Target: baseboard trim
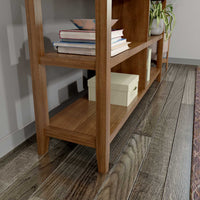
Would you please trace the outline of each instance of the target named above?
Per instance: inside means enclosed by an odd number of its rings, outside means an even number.
[[[35,123],[33,122],[31,123],[22,129],[19,130],[13,133],[8,135],[2,139],[0,141],[0,158],[1,158],[10,152],[25,141],[35,134]]]
[[[170,63],[179,64],[194,65],[200,65],[200,59],[191,59],[177,58],[169,58],[168,61]]]
[[[25,127],[13,133],[8,135],[0,140],[0,158],[4,157],[5,156],[9,153],[16,149],[18,146],[22,144],[32,136],[35,134],[35,122],[32,122]],[[50,111],[49,114],[51,118],[53,116],[69,105],[75,101],[79,98],[85,96],[87,93],[87,89],[86,89],[72,97],[68,100],[59,105],[55,108]]]

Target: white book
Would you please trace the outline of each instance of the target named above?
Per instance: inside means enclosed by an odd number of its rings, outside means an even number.
[[[70,47],[85,48],[89,48],[94,49],[96,48],[96,44],[93,42],[71,42],[61,41],[57,41],[59,42],[55,42],[54,41],[53,46],[57,48],[58,47]],[[111,45],[113,49],[117,48],[119,45],[126,44],[126,39],[121,38],[115,41],[112,41],[112,44]]]
[[[111,50],[111,51],[121,47],[124,46],[128,45],[129,44],[131,43],[126,41],[127,40],[123,40],[118,42],[117,42],[113,44],[112,43]]]
[[[86,48],[95,49],[96,44],[93,42],[69,42],[61,41],[59,42],[54,42],[53,45],[55,47],[71,47],[82,48]]]
[[[151,65],[151,57],[152,49],[150,48],[148,48],[147,57],[147,69],[145,70],[147,70],[146,74],[146,78],[147,82],[150,81],[150,77]]]
[[[95,38],[96,34],[94,30],[79,30],[76,29],[72,30],[61,30],[59,33],[60,38],[63,39],[73,39],[90,40],[95,40]],[[111,38],[114,38],[123,36],[123,29],[119,29],[121,30],[113,30],[111,33]]]
[[[96,54],[96,50],[94,49],[88,48],[84,48],[68,47],[60,47],[60,45],[57,49],[58,53],[62,53],[73,54],[88,55],[94,55]]]
[[[58,53],[76,54],[83,55],[94,55],[96,54],[96,50],[94,49],[88,48],[84,48],[68,47],[58,47],[57,49]],[[128,43],[116,49],[111,51],[111,56],[114,56],[128,49],[129,49]]]
[[[88,39],[90,40],[80,39],[68,39],[62,38],[60,42],[64,42],[79,43],[95,43],[95,40],[92,40]],[[114,43],[123,38],[120,36],[119,37],[113,38],[111,38],[111,43]]]
[[[125,51],[129,49],[129,47],[127,43],[126,45],[124,45],[121,47],[111,51],[111,56],[114,56]]]

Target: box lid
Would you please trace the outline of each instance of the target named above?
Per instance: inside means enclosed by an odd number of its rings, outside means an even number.
[[[125,91],[132,90],[138,83],[139,79],[139,75],[131,74],[117,73],[111,72],[111,90],[121,90]],[[95,76],[88,80],[88,87],[95,87],[96,85],[96,76]]]

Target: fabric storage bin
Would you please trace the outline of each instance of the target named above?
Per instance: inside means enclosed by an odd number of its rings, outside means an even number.
[[[112,72],[111,75],[111,104],[123,106],[128,106],[134,99],[137,95],[138,93],[138,89],[139,75],[129,74],[120,73],[116,73]],[[90,101],[96,101],[96,78],[95,76],[88,80],[89,98]]]

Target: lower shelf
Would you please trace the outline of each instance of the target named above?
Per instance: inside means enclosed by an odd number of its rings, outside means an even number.
[[[56,138],[79,144],[95,148],[96,144],[96,103],[89,101],[85,98],[81,98],[72,104],[50,119],[50,126],[46,127],[44,131],[47,136]],[[134,101],[127,107],[119,106],[115,105],[111,105],[111,111],[110,132],[110,142],[112,141],[127,119],[132,112],[140,101],[146,92],[153,82],[157,77],[160,72],[157,68],[151,67],[151,78],[144,90],[140,91],[138,95]]]

